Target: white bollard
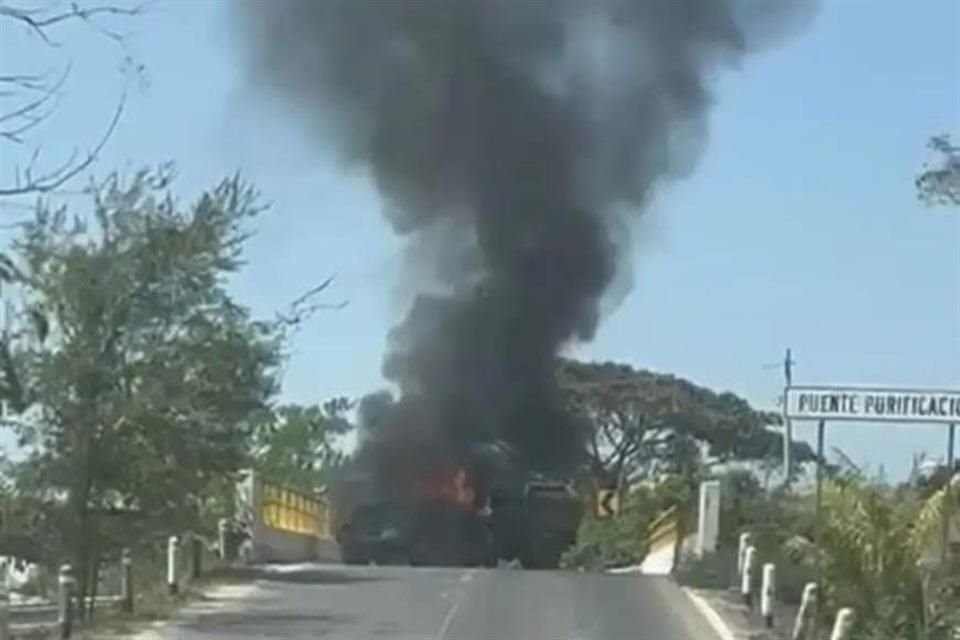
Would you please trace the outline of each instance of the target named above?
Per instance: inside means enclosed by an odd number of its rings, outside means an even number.
[[[73,605],[72,601],[75,582],[72,573],[72,569],[69,563],[61,566],[58,577],[59,596],[58,609],[58,619],[59,633],[61,640],[65,640],[72,637],[73,616]]]
[[[219,556],[221,560],[229,560],[227,547],[228,543],[229,527],[229,521],[225,518],[218,519],[218,536]]]
[[[838,611],[836,617],[834,626],[829,640],[849,640],[852,631],[855,618],[854,610],[850,608],[843,608]]]
[[[8,591],[6,585],[5,575],[0,571],[0,640],[10,640],[10,600]]]
[[[809,630],[813,628],[812,620],[811,620],[817,597],[817,584],[812,582],[805,585],[802,596],[801,605],[798,611],[792,635],[790,640],[804,640],[807,636]]]
[[[767,628],[773,628],[775,614],[774,610],[776,605],[776,569],[774,563],[767,563],[763,564],[762,579],[761,604],[761,613],[763,617]]]
[[[177,536],[170,536],[168,540],[167,551],[167,579],[168,591],[171,596],[175,595],[179,592],[177,577],[178,548],[179,540]]]
[[[755,559],[756,555],[756,548],[750,545],[747,549],[744,557],[743,568],[741,576],[741,593],[744,603],[749,609],[753,608],[752,586],[753,584]]]
[[[747,548],[752,545],[752,534],[748,532],[744,532],[740,534],[739,540],[737,564],[736,580],[735,584],[739,585],[742,578],[744,562]]]
[[[130,549],[124,548],[122,552],[121,563],[122,567],[121,582],[121,593],[122,597],[121,602],[122,610],[127,613],[132,613],[134,606],[134,592],[133,579],[132,556]]]

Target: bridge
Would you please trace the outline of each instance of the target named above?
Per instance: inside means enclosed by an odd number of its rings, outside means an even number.
[[[345,566],[338,561],[327,505],[323,499],[251,477],[242,485],[240,513],[249,532],[244,565],[234,571],[235,580],[209,591],[206,597],[185,607],[167,624],[136,636],[136,640],[238,640],[258,638],[308,639],[419,638],[434,640],[506,638],[524,640],[551,638],[594,640],[635,638],[639,640],[729,640],[708,621],[689,594],[671,579],[672,562],[682,550],[678,509],[664,512],[644,534],[650,537],[652,563],[613,572],[529,571],[510,566],[488,569],[455,567],[429,568],[398,566]]]
[[[252,472],[239,486],[237,501],[237,514],[249,537],[246,560],[251,563],[332,562],[340,561],[339,551],[330,529],[330,508],[325,498],[293,488],[267,482]]]
[[[599,572],[567,571],[530,571],[509,565],[491,569],[455,567],[346,566],[339,562],[330,529],[329,509],[323,498],[249,477],[241,487],[239,515],[249,532],[242,562],[230,571],[231,580],[206,590],[204,597],[181,608],[170,620],[134,635],[115,636],[119,640],[238,640],[264,638],[341,640],[363,638],[447,640],[488,638],[600,640],[740,640],[747,637],[790,637],[794,616],[799,621],[808,615],[803,607],[781,607],[774,630],[787,635],[752,635],[758,630],[733,627],[721,612],[725,602],[707,602],[701,593],[681,587],[674,576],[687,557],[718,556],[720,482],[703,482],[697,504],[672,506],[655,518],[644,533],[649,551],[643,564]],[[742,596],[754,603],[754,615],[767,614],[773,589],[754,592],[752,552],[743,535],[739,571],[724,578],[735,602]],[[23,630],[32,623],[50,626],[56,621],[56,610],[49,602],[13,609],[14,630]],[[743,575],[743,593],[736,583],[738,575]]]

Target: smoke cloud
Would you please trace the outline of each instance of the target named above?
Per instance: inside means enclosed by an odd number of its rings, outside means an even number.
[[[383,372],[402,392],[396,403],[379,396],[367,401],[368,437],[408,447],[411,456],[450,455],[473,443],[505,438],[528,462],[541,468],[575,464],[584,450],[584,431],[564,410],[555,379],[556,355],[567,343],[591,340],[598,325],[600,301],[625,257],[621,233],[629,217],[645,209],[659,182],[689,174],[705,141],[710,78],[718,67],[737,64],[747,54],[808,14],[809,3],[718,0],[488,0],[484,1],[384,0],[271,0],[239,4],[239,31],[251,79],[292,106],[308,132],[323,144],[334,144],[345,160],[367,166],[385,203],[385,215],[397,233],[411,237],[411,260],[427,260],[443,287],[417,297],[404,321],[393,330]]]

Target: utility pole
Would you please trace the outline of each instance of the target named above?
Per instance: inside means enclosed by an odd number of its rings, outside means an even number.
[[[780,400],[782,415],[782,420],[784,427],[782,464],[784,476],[784,486],[788,487],[793,467],[791,444],[793,439],[792,425],[788,414],[788,397],[787,390],[792,384],[793,365],[797,363],[792,357],[792,350],[787,348],[782,362],[766,364],[762,367],[769,370],[781,368],[783,372],[785,387]]]
[[[791,348],[787,348],[786,351],[783,366],[785,385],[782,402],[784,429],[783,455],[784,479],[784,485],[789,486],[793,466],[792,455],[792,442],[793,438],[792,425],[788,413],[788,397],[787,390],[792,384],[792,368],[795,362],[792,358]]]

